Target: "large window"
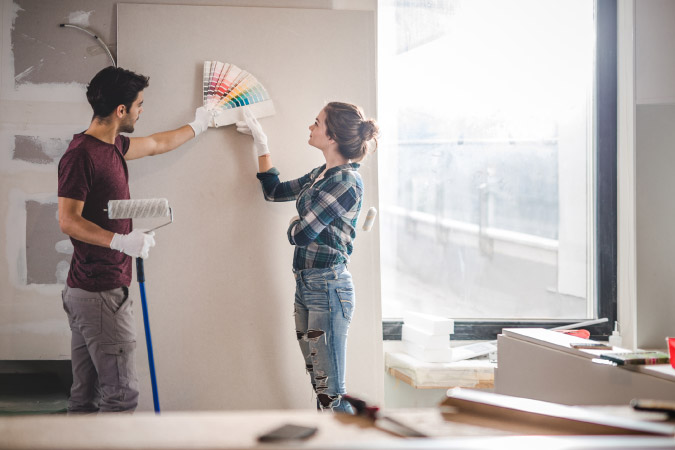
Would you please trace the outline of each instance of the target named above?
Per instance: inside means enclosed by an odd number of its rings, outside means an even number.
[[[381,0],[379,4],[378,112],[384,133],[380,155],[380,184],[383,318],[400,318],[407,309],[471,321],[576,321],[594,318],[600,314],[602,276],[598,269],[600,228],[606,231],[597,209],[604,196],[596,188],[604,177],[598,141],[606,102],[598,87],[607,83],[598,79],[604,69],[599,64],[605,41],[598,17],[603,4],[589,0]]]

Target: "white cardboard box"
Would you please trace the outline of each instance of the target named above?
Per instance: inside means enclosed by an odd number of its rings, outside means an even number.
[[[445,349],[450,347],[450,339],[449,334],[432,334],[408,324],[404,323],[402,327],[402,340],[414,343],[430,349]]]
[[[422,313],[411,311],[405,311],[403,315],[404,323],[412,326],[418,329],[425,330],[428,334],[441,335],[441,334],[448,335],[454,333],[454,321],[448,318]]]

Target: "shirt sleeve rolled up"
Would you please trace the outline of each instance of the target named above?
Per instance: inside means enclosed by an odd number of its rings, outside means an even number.
[[[307,174],[297,179],[284,182],[280,181],[279,176],[280,172],[274,167],[265,172],[256,174],[261,183],[264,196],[267,201],[279,202],[292,201],[296,199],[305,184],[310,181],[310,174]]]

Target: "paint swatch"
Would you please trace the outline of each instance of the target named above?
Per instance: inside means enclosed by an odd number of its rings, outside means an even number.
[[[228,125],[244,119],[241,107],[246,107],[257,118],[269,116],[275,114],[274,104],[264,86],[251,74],[233,64],[216,61],[205,61],[203,72],[203,103],[207,110],[214,111],[214,117],[209,126],[218,127]]]

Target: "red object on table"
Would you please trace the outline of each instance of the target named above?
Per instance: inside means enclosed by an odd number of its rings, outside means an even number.
[[[669,357],[671,366],[675,369],[675,337],[667,337],[666,339],[668,346]]]
[[[580,330],[553,330],[555,331],[563,333],[569,335],[579,337],[584,339],[588,339],[590,337],[590,333],[588,330],[582,329],[578,329]]]

